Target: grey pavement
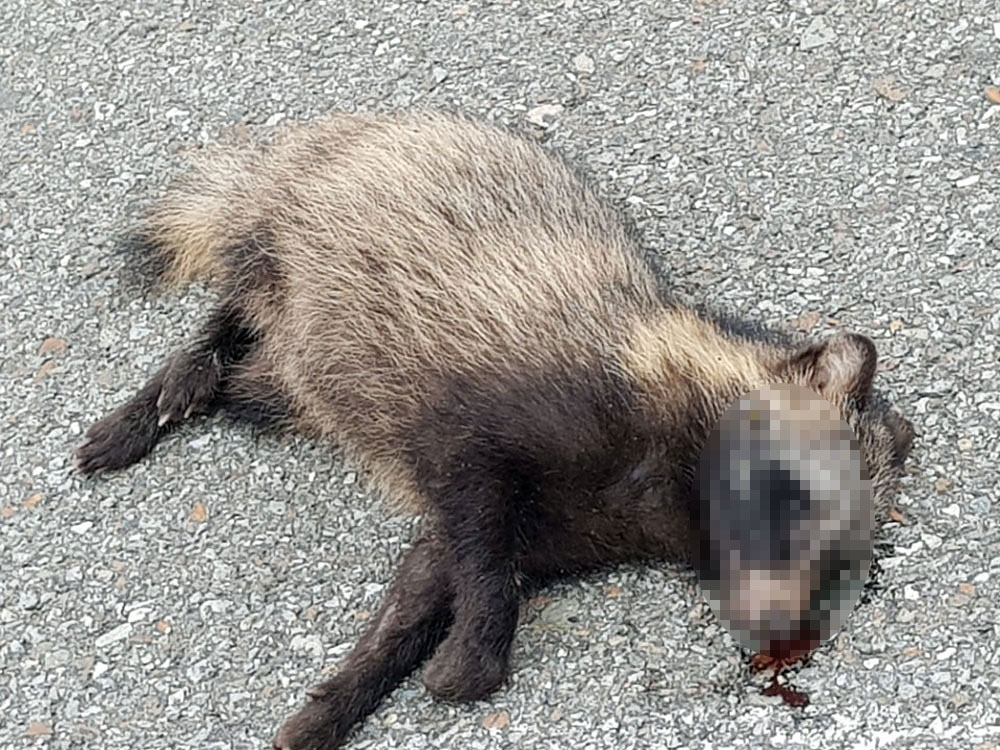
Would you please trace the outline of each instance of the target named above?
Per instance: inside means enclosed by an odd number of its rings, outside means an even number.
[[[1000,5],[952,0],[596,2],[171,2],[3,0],[0,20],[0,748],[262,748],[311,684],[354,642],[379,600],[415,522],[388,514],[331,446],[265,436],[209,418],[179,431],[138,467],[100,481],[83,481],[71,471],[70,453],[88,424],[127,397],[194,330],[212,297],[204,288],[166,297],[140,296],[121,278],[115,240],[181,165],[181,152],[236,127],[264,137],[276,124],[333,110],[439,105],[516,126],[580,161],[631,214],[683,294],[740,314],[822,335],[841,326],[873,336],[884,362],[880,381],[921,433],[899,500],[903,523],[891,523],[879,585],[836,640],[794,678],[813,703],[799,712],[761,695],[730,636],[701,601],[691,573],[669,567],[624,569],[553,587],[526,609],[510,685],[487,701],[464,706],[440,705],[412,678],[356,734],[352,748],[1000,748],[1000,440],[1000,108],[987,89],[1000,83]]]

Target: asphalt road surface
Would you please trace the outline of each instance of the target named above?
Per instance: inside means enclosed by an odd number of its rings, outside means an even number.
[[[691,573],[675,569],[625,569],[554,587],[525,609],[510,685],[487,701],[460,707],[436,703],[413,677],[356,733],[352,748],[997,748],[1000,744],[1000,496],[997,489],[1000,460],[1000,92],[1000,5],[952,0],[600,2],[126,2],[3,0],[0,17],[0,747],[261,749],[314,681],[357,639],[413,532],[413,520],[391,516],[329,445],[268,437],[209,418],[180,430],[135,468],[96,482],[74,475],[70,455],[88,424],[122,401],[195,329],[212,297],[203,288],[168,297],[138,296],[120,272],[116,240],[182,164],[180,152],[233,129],[264,137],[280,122],[314,117],[328,110],[440,105],[516,126],[585,164],[611,198],[626,205],[683,295],[817,336],[851,328],[875,338],[883,364],[879,382],[920,431],[877,587],[836,639],[794,678],[813,701],[801,711],[761,695],[733,641],[700,598]]]

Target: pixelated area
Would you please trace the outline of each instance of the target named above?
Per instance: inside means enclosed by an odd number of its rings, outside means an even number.
[[[701,589],[713,610],[741,645],[755,652],[781,659],[803,655],[818,647],[841,627],[859,598],[872,561],[874,514],[870,479],[857,438],[837,409],[816,393],[799,385],[773,385],[744,395],[724,413],[706,443],[699,469],[701,555],[699,573]]]

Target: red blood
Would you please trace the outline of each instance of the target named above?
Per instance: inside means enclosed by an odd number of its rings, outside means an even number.
[[[779,684],[776,677],[767,687],[763,689],[762,694],[767,696],[780,695],[784,702],[788,705],[794,707],[805,707],[809,702],[809,698],[807,694],[793,689],[785,685]]]
[[[805,661],[810,656],[808,652],[791,656],[777,657],[761,653],[755,654],[751,661],[751,669],[757,672],[772,671],[772,681],[762,690],[762,694],[768,696],[780,695],[786,704],[793,707],[805,707],[809,702],[808,695],[778,682],[779,675],[790,667]]]

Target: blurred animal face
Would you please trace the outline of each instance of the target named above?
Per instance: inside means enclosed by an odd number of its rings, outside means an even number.
[[[812,651],[839,629],[857,601],[869,572],[872,556],[874,513],[870,478],[858,441],[836,408],[812,390],[796,385],[774,385],[745,395],[724,414],[706,444],[699,469],[701,552],[699,570],[701,588],[716,614],[745,648],[776,658],[792,658]]]

